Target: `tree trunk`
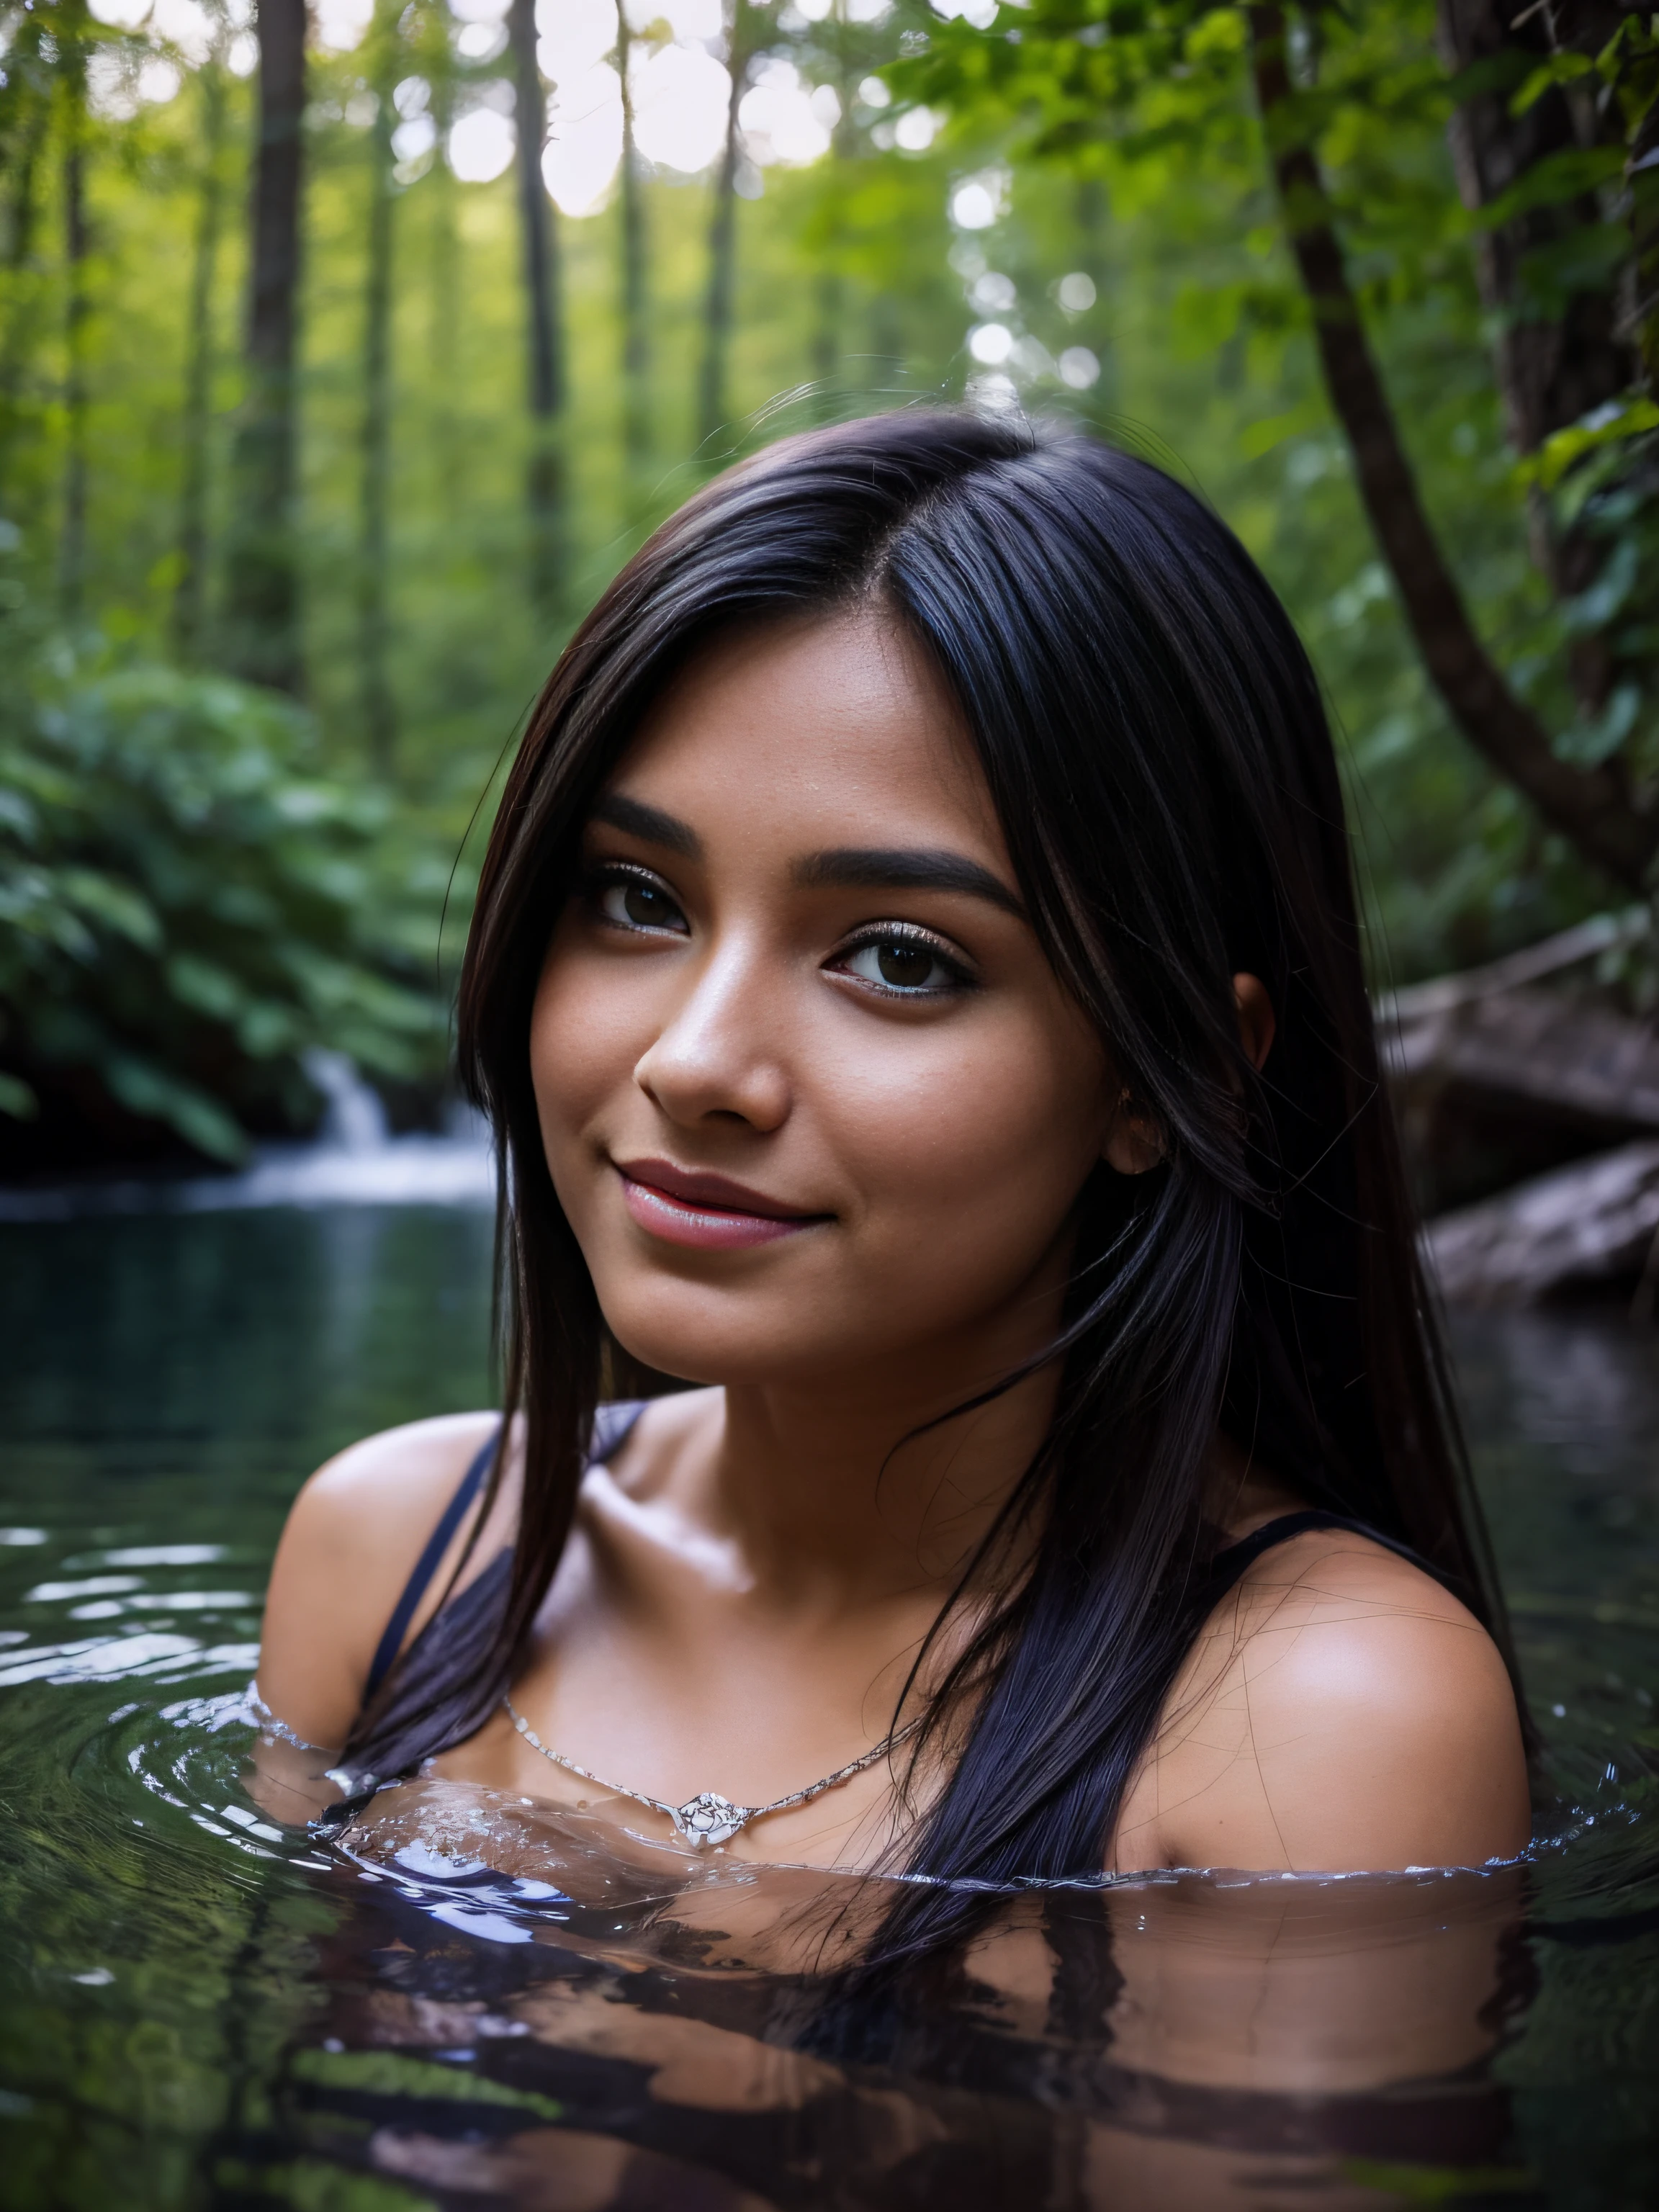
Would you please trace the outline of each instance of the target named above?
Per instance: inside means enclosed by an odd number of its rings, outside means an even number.
[[[227,646],[229,662],[243,677],[297,693],[302,687],[299,562],[295,525],[297,443],[297,362],[307,0],[259,0],[257,25],[259,48],[258,128],[251,206],[250,292],[245,353],[247,390],[233,457],[233,526],[227,557]]]
[[[1576,232],[1601,225],[1601,211],[1593,195],[1574,202],[1534,208],[1474,234],[1475,264],[1482,301],[1494,322],[1497,378],[1510,442],[1519,454],[1534,453],[1550,434],[1622,394],[1635,368],[1631,349],[1617,335],[1617,306],[1608,287],[1572,290],[1555,313],[1547,313],[1528,291],[1528,259],[1560,250]],[[1541,161],[1601,135],[1594,99],[1575,100],[1575,88],[1553,87],[1516,117],[1510,106],[1518,85],[1553,50],[1548,13],[1525,6],[1525,0],[1438,0],[1439,43],[1449,70],[1479,70],[1487,86],[1465,100],[1451,118],[1450,140],[1460,194],[1473,213],[1490,207]],[[1572,596],[1587,589],[1606,559],[1608,542],[1579,525],[1557,527],[1547,496],[1534,489],[1528,510],[1534,557],[1558,596]],[[1575,638],[1568,656],[1575,691],[1586,714],[1600,712],[1615,680],[1613,658],[1604,640],[1593,635]],[[1584,27],[1597,47],[1617,29],[1619,13],[1578,7],[1577,14],[1606,17]]]
[[[87,264],[89,248],[85,189],[87,125],[84,32],[87,17],[83,0],[65,12],[63,58],[64,157],[62,185],[67,292],[65,318],[65,457],[62,528],[59,549],[60,596],[64,619],[74,622],[82,611],[85,582],[87,492],[87,328],[89,313]]]
[[[1557,243],[1574,229],[1601,221],[1595,200],[1532,209],[1495,228],[1483,227],[1475,233],[1475,263],[1483,303],[1500,321],[1497,337],[1498,383],[1511,442],[1521,453],[1534,452],[1547,436],[1621,392],[1630,380],[1630,354],[1614,336],[1613,304],[1596,291],[1574,291],[1559,319],[1545,319],[1526,298],[1524,258]],[[1491,86],[1466,100],[1451,118],[1450,140],[1461,197],[1473,212],[1489,207],[1540,161],[1580,143],[1566,88],[1548,90],[1518,117],[1510,113],[1510,98],[1531,68],[1548,57],[1552,42],[1544,14],[1518,0],[1438,0],[1439,39],[1447,68],[1460,72],[1480,66]],[[1607,36],[1618,26],[1616,12],[1606,23]]]
[[[189,662],[199,654],[204,626],[207,557],[207,483],[214,361],[214,304],[224,192],[222,172],[226,98],[223,65],[216,55],[198,72],[202,97],[203,149],[189,308],[177,575],[173,611],[173,637],[180,657]]]
[[[699,433],[703,447],[708,448],[726,431],[726,366],[735,307],[735,220],[737,175],[742,149],[738,117],[747,76],[749,23],[746,0],[728,0],[727,64],[731,82],[725,138],[714,180],[708,245],[708,271],[704,317],[704,349],[699,388]]]
[[[1643,374],[1650,392],[1659,385],[1659,102],[1649,108],[1632,138],[1625,179],[1631,198],[1631,224],[1634,257],[1624,323],[1637,348]]]
[[[550,623],[556,619],[562,592],[564,489],[559,419],[564,399],[556,216],[542,174],[541,160],[546,137],[546,102],[537,57],[534,0],[512,0],[507,19],[516,83],[517,166],[526,318],[531,447],[526,478],[530,538],[530,581],[532,601],[539,617]]]
[[[620,179],[622,352],[623,356],[623,445],[630,511],[640,490],[638,477],[651,453],[652,432],[649,401],[649,348],[647,252],[642,177],[635,137],[630,69],[633,39],[625,4],[618,7],[617,64],[622,88],[623,145]]]
[[[52,112],[49,94],[36,88],[8,157],[11,175],[8,194],[4,264],[11,279],[3,341],[0,341],[0,499],[8,520],[16,522],[21,487],[13,482],[12,456],[24,426],[24,373],[38,326],[38,281],[33,271],[36,224],[40,216],[39,167]],[[43,66],[38,56],[39,18],[29,17],[11,52],[9,66],[15,71],[27,65],[33,77]]]
[[[1459,590],[1424,513],[1414,478],[1362,327],[1325,188],[1310,149],[1292,136],[1283,14],[1276,5],[1254,5],[1249,11],[1255,84],[1291,244],[1310,308],[1328,394],[1349,440],[1361,495],[1426,667],[1458,725],[1475,748],[1592,862],[1623,884],[1641,890],[1659,842],[1652,823],[1634,810],[1617,768],[1578,769],[1556,757],[1542,725],[1508,685],[1476,635]]]
[[[855,72],[849,47],[845,0],[835,0],[828,28],[836,58],[835,84],[841,110],[832,137],[830,163],[823,185],[829,201],[816,298],[816,314],[811,348],[811,377],[816,415],[821,422],[833,421],[839,415],[847,317],[846,287],[838,262],[845,234],[846,166],[854,149],[852,111]]]
[[[458,341],[462,322],[463,298],[455,181],[442,158],[436,160],[424,188],[432,198],[432,224],[429,260],[430,358],[434,386],[433,432],[441,512],[446,532],[454,528],[464,488],[455,397],[460,386]],[[447,52],[440,73],[433,76],[433,111],[439,147],[445,145],[453,115],[453,88],[447,73],[449,63]]]
[[[392,393],[390,358],[393,237],[393,93],[400,51],[396,12],[376,22],[379,52],[374,76],[375,117],[369,135],[369,195],[364,296],[363,405],[360,436],[362,472],[357,599],[362,711],[371,762],[378,775],[389,778],[393,769],[396,732],[388,655],[388,511]]]

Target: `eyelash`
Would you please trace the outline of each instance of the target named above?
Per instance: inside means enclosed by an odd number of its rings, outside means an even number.
[[[898,1000],[936,1000],[977,988],[975,978],[945,941],[913,925],[888,924],[866,927],[832,956],[831,966],[837,969],[860,951],[873,946],[895,945],[927,953],[945,970],[951,980],[943,985],[896,986],[862,975],[854,978],[863,988],[882,996]]]
[[[945,941],[913,924],[867,925],[842,945],[825,964],[832,972],[847,972],[842,964],[871,946],[897,945],[929,954],[947,973],[951,980],[943,985],[898,986],[866,976],[853,977],[863,988],[890,1000],[910,1000],[940,998],[977,988],[976,979]],[[663,898],[683,919],[683,910],[666,885],[648,869],[616,861],[599,866],[587,878],[585,892],[609,927],[642,935],[680,933],[632,921],[617,921],[602,912],[605,892],[628,884],[640,886]]]
[[[683,921],[683,910],[665,884],[647,869],[623,863],[609,863],[595,868],[587,877],[583,888],[599,918],[608,926],[629,933],[676,935],[681,933],[628,920],[617,920],[603,912],[603,903],[606,892],[618,888],[638,887],[661,897]]]

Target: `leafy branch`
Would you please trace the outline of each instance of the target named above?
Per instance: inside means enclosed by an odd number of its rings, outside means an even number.
[[[1659,731],[1654,725],[1659,530],[1648,526],[1659,492],[1651,380],[1659,313],[1659,58],[1651,28],[1631,15],[1608,42],[1590,41],[1591,9],[1565,0],[1547,22],[1516,0],[1440,0],[1440,55],[1413,0],[1350,13],[1261,0],[1217,7],[1194,0],[1036,0],[979,32],[961,22],[932,27],[891,76],[902,94],[950,108],[963,135],[996,130],[1025,157],[1131,179],[1176,161],[1231,191],[1237,216],[1250,217],[1269,188],[1364,506],[1424,665],[1457,726],[1476,750],[1595,867],[1625,887],[1650,890],[1659,857]],[[1578,723],[1555,732],[1484,644],[1425,505],[1366,329],[1366,317],[1445,282],[1448,252],[1473,255],[1496,338],[1494,368],[1530,510],[1532,549],[1554,595]],[[1396,127],[1403,118],[1449,127],[1463,206],[1410,165]],[[1395,289],[1354,278],[1345,237],[1387,242]],[[1326,164],[1333,155],[1345,179],[1340,198]]]

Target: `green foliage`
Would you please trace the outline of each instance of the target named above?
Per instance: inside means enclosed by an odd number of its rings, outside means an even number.
[[[519,2090],[479,2072],[465,2071],[392,2050],[331,2051],[313,2048],[295,2053],[290,2069],[295,2079],[322,2090],[388,2098],[418,2098],[515,2109],[550,2124],[565,2117],[560,2103],[537,2092]]]
[[[1393,0],[1359,11],[1316,4],[1288,11],[1289,93],[1264,129],[1251,81],[1251,10],[1195,0],[1034,0],[983,29],[914,9],[908,54],[885,73],[902,100],[948,111],[956,143],[995,149],[1022,181],[1038,173],[1094,180],[1110,198],[1118,232],[1157,245],[1163,267],[1130,280],[1166,292],[1169,332],[1183,352],[1276,404],[1216,447],[1185,427],[1180,443],[1215,498],[1291,604],[1333,695],[1376,934],[1378,981],[1479,959],[1587,912],[1607,896],[1593,873],[1471,757],[1416,659],[1387,573],[1355,523],[1351,457],[1310,368],[1310,318],[1275,198],[1269,153],[1290,145],[1312,150],[1418,483],[1480,633],[1565,760],[1587,769],[1611,762],[1636,807],[1650,809],[1659,789],[1658,535],[1648,518],[1657,416],[1640,385],[1559,431],[1533,456],[1507,452],[1493,363],[1507,328],[1559,319],[1619,297],[1640,241],[1632,200],[1612,201],[1659,86],[1650,31],[1632,16],[1601,54],[1557,53],[1540,69],[1511,49],[1453,78],[1438,58],[1431,0]],[[1503,195],[1476,211],[1462,204],[1447,137],[1460,102],[1496,94],[1516,114],[1588,79],[1605,87],[1594,137],[1534,159]],[[1547,210],[1548,222],[1515,244],[1514,301],[1500,313],[1483,302],[1475,278],[1485,234]],[[1541,531],[1558,544],[1578,538],[1566,587],[1529,562]]]
[[[6,1066],[0,1107],[15,1118],[33,1117],[43,1097],[59,1113],[161,1124],[196,1152],[229,1164],[245,1156],[250,1132],[305,1128],[318,1105],[301,1065],[306,1048],[326,1042],[389,1079],[433,1077],[442,1066],[444,1018],[420,961],[435,941],[435,915],[404,837],[390,836],[385,796],[323,771],[316,728],[293,703],[216,677],[77,658],[64,647],[40,650],[0,710],[0,1050]]]
[[[51,868],[38,913],[5,925],[51,1050],[0,1040],[0,1109],[28,1104],[20,1082],[63,1109],[90,1069],[100,1098],[135,1106],[228,1158],[242,1132],[302,1126],[312,1106],[295,1056],[308,1042],[339,1046],[384,1073],[434,1064],[439,1029],[426,981],[447,866],[563,632],[643,534],[719,457],[699,445],[696,386],[702,355],[711,184],[664,170],[643,183],[650,356],[647,451],[628,450],[620,345],[621,211],[557,220],[568,398],[559,429],[564,483],[562,615],[538,616],[529,589],[524,487],[529,428],[516,181],[465,185],[449,172],[442,133],[470,103],[502,104],[508,70],[440,0],[382,10],[355,52],[312,50],[301,306],[299,553],[308,702],[313,720],[161,666],[181,635],[181,485],[195,439],[207,461],[204,625],[191,651],[210,665],[222,603],[247,245],[240,213],[254,135],[254,88],[225,35],[209,59],[175,52],[179,88],[140,96],[156,38],[94,23],[65,0],[0,0],[0,509],[38,605],[60,589],[70,425],[70,287],[65,264],[65,27],[88,72],[82,436],[88,500],[81,601],[114,647],[38,669],[5,738],[35,776],[96,732],[196,732],[239,720],[250,744],[305,788],[328,787],[335,810],[302,835],[293,823],[261,846],[330,856],[320,874],[350,896],[321,900],[309,861],[272,860],[275,890],[231,837],[213,863],[253,874],[311,950],[277,959],[270,945],[194,908],[187,923],[127,848],[70,838],[48,865],[13,823],[7,866]],[[1604,903],[1607,890],[1472,753],[1426,681],[1357,495],[1319,379],[1251,91],[1247,10],[1208,0],[1030,0],[984,30],[903,0],[893,15],[751,8],[761,68],[784,61],[834,90],[842,120],[812,166],[749,171],[738,209],[732,422],[718,452],[857,410],[981,387],[968,349],[981,276],[1006,277],[1019,399],[1068,410],[1161,459],[1201,486],[1261,562],[1308,638],[1329,690],[1378,931],[1376,969],[1396,980],[1489,957]],[[1437,57],[1433,0],[1291,11],[1293,95],[1277,127],[1315,148],[1425,502],[1484,637],[1564,752],[1659,775],[1659,726],[1639,668],[1659,553],[1650,553],[1644,396],[1559,431],[1520,474],[1492,374],[1493,321],[1476,287],[1478,218],[1461,204],[1445,140],[1479,74],[1454,82]],[[1555,228],[1524,259],[1522,309],[1547,318],[1612,288],[1630,247],[1607,184],[1645,125],[1658,81],[1650,30],[1633,16],[1603,53],[1487,67],[1479,82],[1528,110],[1596,87],[1609,120],[1596,143],[1534,167],[1520,186]],[[394,172],[386,586],[393,775],[374,799],[363,783],[364,276],[385,99],[432,119],[436,144],[399,153]],[[1586,588],[1555,604],[1528,553],[1530,504],[1601,535],[1610,554]],[[223,234],[206,295],[206,416],[191,419],[185,365],[195,332],[191,295],[210,186],[222,194]],[[991,228],[953,228],[953,189],[970,173],[994,169],[1004,211]],[[1588,643],[1618,664],[1604,699],[1587,714],[1568,664]],[[933,143],[894,137],[895,118],[921,104],[949,121]],[[1098,382],[1078,390],[1055,365],[1066,348],[1087,348]],[[151,744],[143,819],[172,819]],[[1062,309],[1055,286],[1085,271],[1097,291],[1087,309]],[[1659,189],[1659,169],[1637,173],[1633,197]]]

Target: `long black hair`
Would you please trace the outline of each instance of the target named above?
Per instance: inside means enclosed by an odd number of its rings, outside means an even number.
[[[1082,1195],[1054,1421],[978,1565],[1022,1528],[1027,1550],[932,1704],[931,1740],[951,1771],[904,1844],[910,1873],[980,1882],[1097,1875],[1123,1795],[1200,1620],[1218,1532],[1204,1521],[1205,1465],[1217,1425],[1311,1504],[1357,1518],[1416,1550],[1509,1649],[1415,1249],[1414,1222],[1373,1037],[1337,769],[1316,678],[1283,609],[1238,542],[1201,501],[1155,467],[1073,430],[1012,416],[935,410],[898,412],[787,440],[718,478],[663,526],[611,586],[562,657],[533,713],[489,841],[461,983],[458,1030],[463,1079],[495,1127],[502,1170],[500,1250],[507,1407],[522,1415],[527,1454],[523,1510],[505,1611],[434,1723],[433,1752],[479,1726],[508,1681],[568,1534],[593,1412],[615,1348],[544,1158],[527,1052],[532,999],[589,811],[652,704],[690,659],[733,626],[874,605],[930,654],[971,732],[1034,928],[1162,1145],[1162,1164],[1138,1178],[1098,1168]],[[908,1884],[881,1940],[896,1955],[935,1948],[960,1918],[949,1886]],[[1264,980],[1277,1015],[1277,1038],[1261,1076],[1241,1049],[1231,977],[1245,969]],[[369,1706],[353,1747],[371,1765],[377,1705]]]

